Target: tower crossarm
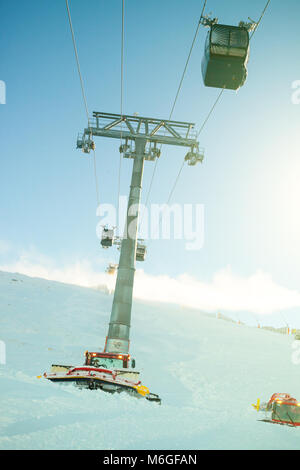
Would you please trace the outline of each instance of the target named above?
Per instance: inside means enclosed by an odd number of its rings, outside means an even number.
[[[92,117],[89,122],[89,127],[85,129],[81,139],[85,142],[93,136],[98,136],[128,140],[134,140],[139,137],[145,138],[146,142],[150,142],[194,148],[198,148],[196,133],[194,129],[195,124],[193,123],[168,120],[138,116],[124,115],[100,112],[94,112]]]

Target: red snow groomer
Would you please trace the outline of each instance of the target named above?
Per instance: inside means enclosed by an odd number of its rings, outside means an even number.
[[[284,425],[288,425],[294,427],[300,426],[300,403],[297,399],[286,393],[274,393],[271,397],[267,403],[261,404],[259,398],[256,405],[252,405],[259,411],[265,411],[269,416],[262,420],[261,421],[274,423]]]
[[[43,373],[44,377],[53,382],[66,384],[70,383],[82,388],[86,388],[92,390],[101,390],[107,392],[113,393],[125,391],[130,394],[139,398],[144,397],[146,400],[161,403],[159,396],[150,392],[148,388],[141,383],[139,376],[139,372],[134,370],[135,366],[135,360],[128,354],[124,354],[101,352],[91,352],[85,351],[85,362],[83,366],[76,366],[53,364],[50,373]]]

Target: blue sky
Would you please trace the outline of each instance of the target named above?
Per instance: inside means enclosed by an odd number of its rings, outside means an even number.
[[[205,159],[202,165],[184,168],[172,199],[173,203],[205,204],[205,243],[200,251],[186,251],[184,241],[154,241],[149,244],[148,257],[142,268],[152,276],[164,274],[173,277],[186,273],[208,283],[215,273],[229,266],[236,275],[246,278],[259,270],[269,274],[276,283],[290,289],[298,289],[300,256],[299,244],[300,230],[298,203],[300,194],[299,183],[300,170],[299,147],[300,105],[291,104],[292,82],[300,78],[300,64],[298,60],[300,6],[298,1],[283,2],[273,0],[251,44],[247,83],[237,92],[225,91],[200,137],[200,145],[205,148]],[[76,149],[76,136],[87,125],[64,0],[41,1],[30,0],[16,4],[3,1],[0,7],[1,25],[1,77],[7,88],[7,103],[0,106],[2,152],[0,182],[0,240],[14,248],[2,252],[2,263],[8,264],[23,251],[35,250],[62,265],[85,259],[97,264],[117,260],[118,252],[104,253],[96,236],[96,199],[92,159]],[[201,10],[202,1],[154,1],[125,0],[124,113],[166,118],[170,112]],[[120,113],[121,0],[70,0],[70,6],[90,114],[95,110]],[[219,91],[204,87],[201,75],[201,61],[207,29],[201,28],[172,119],[194,122],[200,127]],[[118,142],[96,138],[100,202],[116,204],[119,155]],[[165,147],[157,167],[150,202],[165,203],[185,154],[185,149]],[[265,0],[241,1],[208,0],[207,11],[218,17],[221,23],[237,24],[241,19],[258,18],[265,4]],[[122,160],[121,195],[127,195],[132,161]],[[143,190],[145,200],[154,164],[146,161]]]

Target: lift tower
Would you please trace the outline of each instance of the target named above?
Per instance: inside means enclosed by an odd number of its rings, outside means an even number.
[[[197,141],[193,123],[174,121],[145,117],[95,112],[89,122],[89,127],[85,129],[83,133],[79,135],[76,146],[88,154],[94,147],[93,136],[116,138],[124,144],[119,147],[125,158],[133,158],[133,167],[124,236],[122,240],[119,264],[111,314],[104,352],[107,353],[128,355],[133,288],[134,281],[139,209],[141,195],[144,160],[153,161],[160,156],[160,151],[157,147],[158,144],[164,144],[187,147],[189,151],[185,158],[191,165],[203,160],[203,154],[199,152],[199,145]]]

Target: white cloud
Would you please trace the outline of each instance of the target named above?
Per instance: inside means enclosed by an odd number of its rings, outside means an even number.
[[[85,287],[94,287],[100,285],[105,285],[111,290],[114,288],[114,281],[105,272],[98,272],[93,269],[91,263],[86,260],[80,260],[66,266],[61,267],[56,266],[51,259],[43,255],[36,253],[33,249],[28,252],[22,253],[17,261],[7,264],[0,265],[0,270],[9,272],[20,273],[32,277],[36,277],[60,282],[64,283],[73,284]]]
[[[171,302],[199,309],[208,312],[222,311],[237,312],[246,311],[259,314],[270,314],[280,311],[300,306],[300,292],[283,287],[275,283],[268,274],[258,271],[250,277],[244,278],[239,277],[233,274],[230,268],[226,268],[217,272],[214,276],[211,282],[206,282],[200,281],[186,274],[181,275],[177,278],[171,278],[167,276],[159,276],[155,277],[139,272],[136,278],[135,289],[135,293],[136,297],[155,300],[163,302]]]
[[[146,273],[142,270],[137,270],[134,289],[134,296],[139,299],[178,304],[208,312],[224,311],[231,312],[238,312],[245,311],[258,314],[270,314],[296,307],[300,307],[300,292],[276,284],[268,274],[259,271],[248,277],[243,278],[232,273],[230,267],[217,272],[209,282],[199,280],[186,274],[175,278],[165,275],[154,276]],[[63,267],[56,267],[52,260],[33,251],[22,254],[15,263],[0,265],[0,270],[11,272],[18,272],[33,277],[37,277],[87,287],[95,287],[103,284],[111,291],[113,290],[116,276],[111,276],[104,272],[99,272],[85,259]]]

